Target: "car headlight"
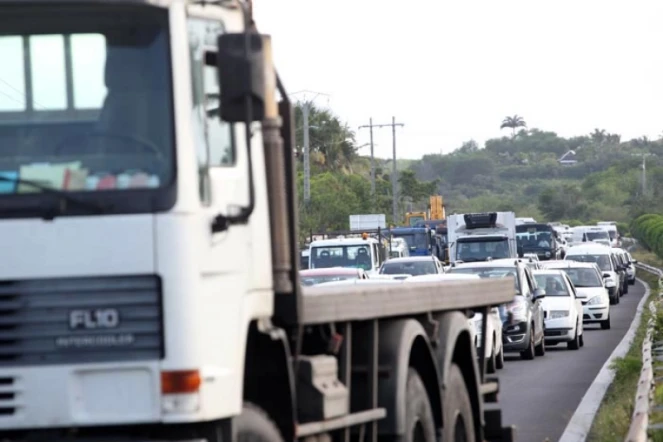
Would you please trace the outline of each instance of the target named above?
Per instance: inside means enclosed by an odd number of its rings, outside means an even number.
[[[588,300],[587,305],[592,305],[601,304],[601,296],[595,296],[591,298]]]
[[[524,299],[519,298],[507,306],[508,313],[509,312],[515,320],[520,320],[526,317],[527,307],[527,303]]]
[[[549,319],[557,319],[567,317],[569,316],[569,311],[565,311],[561,310],[562,311],[550,311]]]
[[[550,257],[551,255],[552,254],[548,251],[546,251],[545,254],[546,257]]]

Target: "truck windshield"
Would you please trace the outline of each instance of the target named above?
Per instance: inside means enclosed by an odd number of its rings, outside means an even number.
[[[31,181],[60,191],[77,192],[84,198],[98,198],[102,195],[114,194],[118,206],[132,205],[134,211],[155,211],[155,192],[171,184],[174,177],[174,146],[167,11],[155,8],[97,6],[22,6],[3,8],[3,25],[0,31],[0,146],[0,176],[0,200],[15,205],[15,201],[40,198],[40,189],[13,180]],[[143,190],[143,208],[138,202],[127,203],[126,192]]]
[[[509,258],[509,248],[507,238],[482,239],[476,238],[467,239],[458,241],[456,259],[467,262],[484,261],[489,258],[496,259]]]
[[[417,224],[425,221],[425,217],[423,216],[410,216],[409,219],[409,226],[412,227],[416,226]]]
[[[316,247],[311,248],[310,258],[311,268],[320,268],[343,267],[361,268],[369,271],[372,267],[372,261],[370,247],[362,245],[349,246],[338,246]]]
[[[550,248],[552,241],[552,236],[551,232],[547,231],[538,231],[540,232],[526,233],[516,233],[517,241],[518,245],[526,249],[539,248]]]
[[[402,238],[406,241],[407,245],[410,249],[427,249],[428,245],[427,241],[429,237],[426,233],[422,232],[420,233],[394,233],[393,236],[397,238]]]

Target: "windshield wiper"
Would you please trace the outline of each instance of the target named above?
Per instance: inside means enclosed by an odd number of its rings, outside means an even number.
[[[102,205],[90,202],[82,201],[70,195],[66,192],[49,187],[34,181],[17,178],[9,178],[0,174],[0,182],[7,182],[29,186],[39,190],[43,193],[54,195],[58,197],[58,203],[57,207],[49,207],[44,209],[43,218],[46,220],[52,220],[57,216],[66,213],[68,203],[94,213],[100,214],[105,213],[107,209]]]

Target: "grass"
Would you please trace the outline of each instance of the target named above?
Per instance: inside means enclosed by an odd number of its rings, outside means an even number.
[[[642,367],[642,344],[646,334],[647,323],[652,314],[646,306],[652,300],[658,295],[658,278],[640,269],[638,276],[649,284],[651,293],[643,311],[641,321],[629,350],[625,357],[616,359],[611,367],[615,370],[615,376],[612,383],[608,389],[592,425],[587,441],[594,442],[620,442],[624,440],[630,426],[638,380]],[[652,265],[656,264],[638,255],[637,259]],[[663,396],[663,390],[659,393]]]
[[[663,268],[663,260],[659,258],[655,253],[646,251],[644,248],[639,248],[638,250],[632,253],[633,258],[634,258],[640,262],[659,268]],[[645,273],[644,271],[640,270],[639,275]]]

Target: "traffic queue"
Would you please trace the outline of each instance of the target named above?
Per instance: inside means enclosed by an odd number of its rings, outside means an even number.
[[[628,251],[622,248],[615,222],[601,222],[594,226],[571,227],[557,223],[540,223],[533,219],[516,218],[514,212],[489,212],[491,213],[451,214],[445,218],[446,237],[439,242],[445,245],[443,261],[433,246],[428,246],[428,253],[419,252],[426,242],[414,228],[393,229],[312,241],[306,251],[307,259],[303,262],[300,278],[303,285],[331,285],[387,283],[405,284],[422,281],[512,277],[514,281],[514,297],[511,302],[492,309],[487,320],[486,337],[482,336],[482,314],[468,312],[468,320],[478,355],[482,347],[487,363],[487,372],[493,373],[504,366],[504,353],[516,353],[526,361],[545,355],[546,347],[566,345],[569,350],[580,350],[585,344],[585,327],[595,327],[605,331],[611,329],[611,313],[636,280],[635,261]],[[439,223],[433,228],[423,226],[431,235],[440,234]]]

